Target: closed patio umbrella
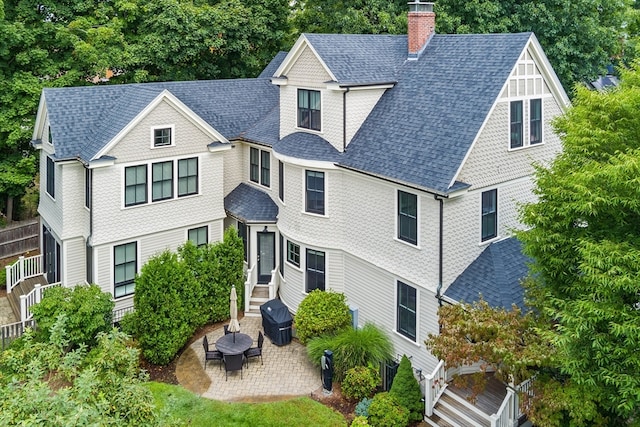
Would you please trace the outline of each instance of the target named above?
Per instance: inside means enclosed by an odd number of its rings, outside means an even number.
[[[237,307],[237,295],[236,291],[235,286],[232,286],[230,297],[230,321],[228,331],[234,333],[233,338],[235,343],[235,333],[240,331],[240,326],[237,318],[238,314]]]

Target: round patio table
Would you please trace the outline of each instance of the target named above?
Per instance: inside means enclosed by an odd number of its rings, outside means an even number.
[[[249,349],[253,343],[253,339],[249,335],[241,333],[235,333],[235,341],[234,338],[234,333],[228,333],[217,340],[215,344],[216,349],[225,355],[229,355],[240,354]]]

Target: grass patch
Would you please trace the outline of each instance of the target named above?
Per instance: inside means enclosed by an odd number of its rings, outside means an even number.
[[[346,422],[342,415],[323,405],[307,397],[301,397],[288,400],[266,403],[234,403],[224,402],[203,398],[179,386],[156,382],[150,382],[146,385],[153,395],[155,403],[158,409],[165,412],[180,425],[188,425],[194,427],[203,426],[244,426],[279,427],[284,425],[289,426],[347,426]]]

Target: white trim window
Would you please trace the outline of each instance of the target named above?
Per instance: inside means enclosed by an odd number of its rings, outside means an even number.
[[[310,249],[306,249],[306,292],[308,293],[316,289],[325,290],[326,282],[326,261],[325,252]]]
[[[297,118],[297,126],[301,128],[319,131],[321,130],[321,92],[316,90],[302,89],[297,90],[298,98],[297,107],[298,111]]]
[[[198,165],[198,157],[182,159],[178,159],[178,197],[181,197],[196,194],[198,193],[198,178],[199,174]]]
[[[173,198],[173,161],[165,161],[165,162],[152,163],[152,202],[171,199]]]
[[[124,190],[125,196],[125,206],[133,206],[143,204],[147,202],[147,165],[138,165],[138,166],[125,167],[125,186]]]
[[[135,289],[135,281],[134,281],[137,270],[137,242],[132,242],[121,245],[114,246],[114,298],[119,298],[133,294]]]
[[[287,241],[287,262],[297,267],[300,267],[300,246],[297,244],[288,240]]]
[[[193,228],[188,230],[187,237],[195,246],[200,247],[205,246],[208,242],[208,226],[203,226],[201,227]]]
[[[483,242],[497,237],[498,219],[497,189],[493,189],[481,193],[481,241]]]
[[[249,175],[250,181],[261,184],[266,187],[270,187],[270,177],[271,173],[270,166],[270,152],[253,147],[250,147],[250,160]]]
[[[151,148],[159,148],[171,146],[175,146],[175,125],[165,125],[163,126],[155,126],[151,128]]]
[[[418,198],[416,194],[408,193],[398,189],[397,194],[397,238],[413,245],[417,245],[418,241]]]
[[[47,156],[46,159],[46,191],[55,201],[55,164],[51,157]]]
[[[417,333],[417,289],[411,286],[398,280],[397,283],[397,305],[396,309],[397,313],[397,318],[396,331],[400,334],[413,341],[416,341]]]
[[[510,149],[516,149],[534,145],[541,144],[543,140],[543,124],[542,98],[533,98],[528,100],[512,100],[510,103],[509,115],[510,129]],[[529,118],[526,129],[525,127],[525,105],[527,108]]]
[[[325,215],[325,176],[324,172],[305,170],[305,212],[321,215]]]

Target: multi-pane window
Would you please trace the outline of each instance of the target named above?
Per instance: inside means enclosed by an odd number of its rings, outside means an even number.
[[[254,182],[259,182],[259,149],[252,147],[250,149],[250,180]]]
[[[195,194],[198,194],[198,158],[190,158],[188,159],[184,159],[178,160],[178,197]]]
[[[285,253],[284,244],[284,239],[283,235],[279,232],[279,268],[280,274],[283,278],[284,276],[284,251]]]
[[[173,161],[165,161],[167,162],[154,163],[152,166],[152,201],[157,201],[169,199],[173,197]]]
[[[398,212],[398,239],[408,242],[415,245],[417,244],[417,195],[398,190],[398,204],[397,208]]]
[[[287,261],[292,264],[299,267],[300,265],[300,247],[299,245],[287,240]]]
[[[265,186],[270,187],[270,152],[257,149],[258,148],[250,147],[250,180]]]
[[[89,209],[91,208],[91,202],[92,182],[92,173],[91,169],[85,168],[85,207]]]
[[[531,99],[529,107],[530,107],[530,144],[537,144],[542,142],[542,103],[541,99]]]
[[[305,211],[322,215],[324,215],[325,211],[324,172],[311,171],[307,170],[306,173],[306,200]]]
[[[497,237],[497,189],[493,189],[482,193],[481,235],[481,240],[484,241]]]
[[[50,157],[46,157],[46,176],[47,180],[46,185],[46,191],[51,197],[55,199],[55,165],[53,161]]]
[[[198,247],[206,245],[208,242],[208,227],[206,226],[190,229],[188,231],[188,240],[194,243]]]
[[[154,147],[168,146],[172,144],[171,137],[171,128],[159,128],[154,130]]]
[[[513,148],[523,147],[523,101],[519,100],[517,101],[511,101],[510,106],[510,129],[511,133],[510,142],[510,147]]]
[[[306,249],[306,291],[310,292],[316,289],[325,290],[325,253],[323,252],[310,249]]]
[[[130,206],[142,204],[147,202],[147,165],[141,165],[139,166],[134,166],[125,168],[125,206]]]
[[[279,166],[278,193],[279,198],[283,203],[284,201],[284,165],[282,161],[279,161],[278,166]]]
[[[270,153],[267,151],[261,151],[261,176],[260,174],[261,180],[261,184],[268,187],[270,186]]]
[[[134,293],[135,283],[134,281],[137,268],[137,243],[135,242],[114,246],[114,297],[117,298],[132,294]]]
[[[248,241],[248,230],[246,224],[241,222],[237,222],[238,230],[238,235],[241,239],[243,243],[244,255],[244,261],[248,261],[249,250]]]
[[[397,332],[414,341],[416,340],[416,324],[417,318],[416,314],[417,304],[417,293],[415,288],[402,282],[398,281],[397,284]]]
[[[314,90],[298,89],[298,127],[303,128],[320,131],[321,129],[321,105],[320,92]]]

